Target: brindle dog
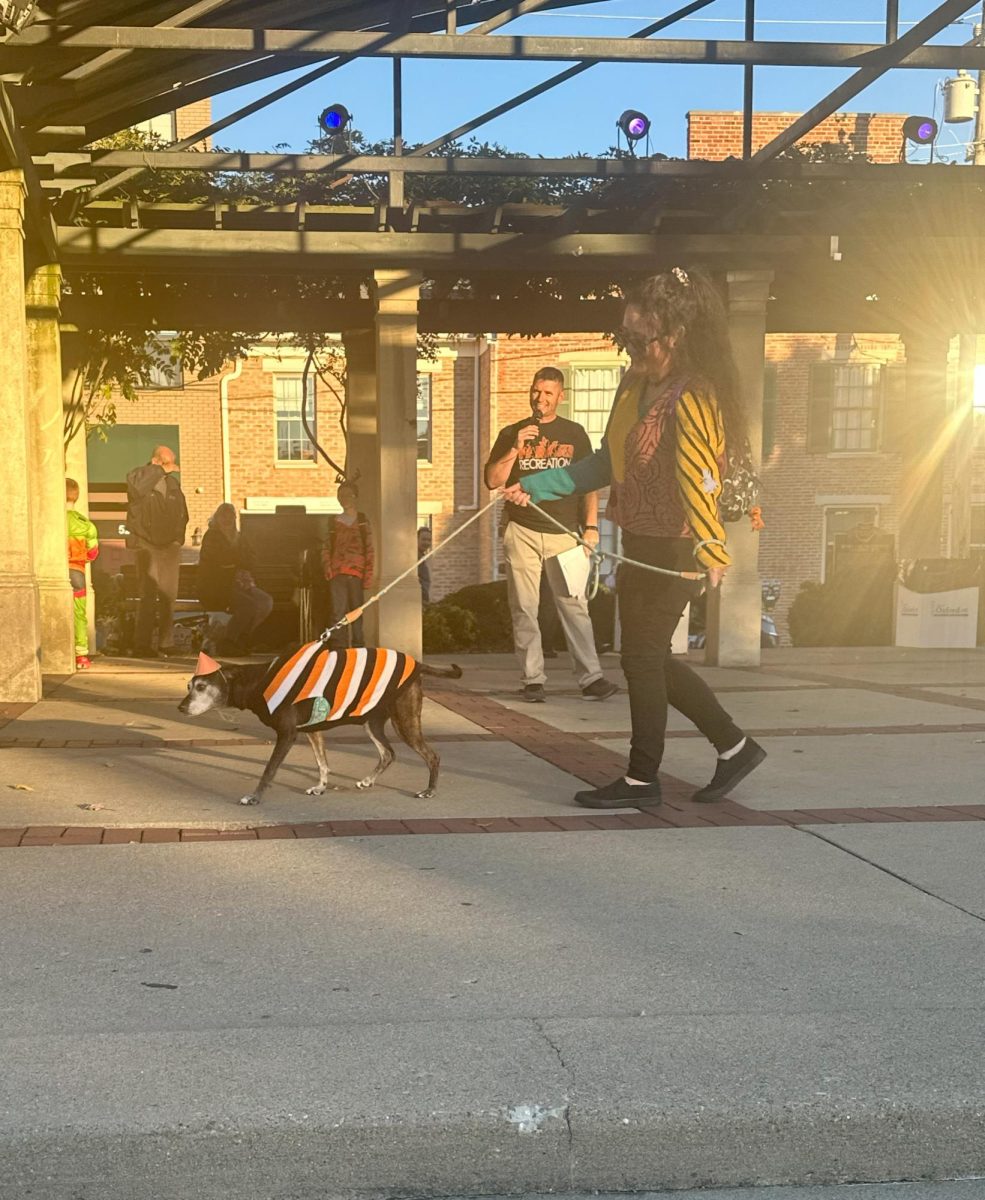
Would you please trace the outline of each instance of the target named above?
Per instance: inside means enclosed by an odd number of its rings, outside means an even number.
[[[297,737],[301,720],[298,710],[305,705],[282,704],[274,714],[269,713],[262,689],[271,664],[266,662],[259,664],[226,664],[218,671],[205,675],[195,675],[188,684],[188,693],[177,708],[183,713],[195,717],[212,710],[230,707],[255,713],[263,723],[275,731],[277,742],[255,790],[239,800],[241,805],[254,805],[259,803]],[[463,671],[455,665],[445,668],[419,662],[420,672],[391,699],[380,704],[370,712],[365,721],[365,727],[380,756],[374,770],[355,785],[361,789],[369,789],[394,760],[395,753],[385,734],[386,720],[391,720],[400,738],[424,760],[429,770],[428,786],[416,795],[420,798],[429,798],[435,794],[440,762],[439,754],[424,740],[421,725],[423,693],[421,675],[460,679]],[[323,735],[329,724],[324,722],[304,729],[310,741],[319,770],[318,784],[306,790],[308,795],[320,795],[333,788],[329,781],[330,770]]]

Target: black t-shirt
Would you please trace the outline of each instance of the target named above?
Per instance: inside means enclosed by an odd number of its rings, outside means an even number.
[[[511,486],[525,477],[546,469],[569,466],[593,453],[591,442],[584,428],[579,424],[565,418],[557,417],[550,422],[542,425],[539,439],[523,447],[514,461],[506,486]],[[554,501],[544,502],[541,506],[568,529],[574,530],[578,525],[581,497],[573,495]],[[537,532],[558,533],[558,529],[532,509],[507,503],[505,507],[507,519]],[[527,417],[502,429],[488,458],[490,463],[503,459],[515,443],[518,431],[532,423],[532,417]]]

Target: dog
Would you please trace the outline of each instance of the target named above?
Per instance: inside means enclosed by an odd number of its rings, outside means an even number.
[[[307,734],[319,769],[318,784],[305,790],[307,795],[320,795],[332,788],[323,732],[344,725],[363,724],[380,757],[374,770],[356,784],[359,789],[370,789],[396,756],[384,730],[390,720],[402,740],[426,762],[429,773],[427,788],[415,794],[423,800],[434,796],[441,762],[438,753],[425,741],[421,727],[424,675],[458,679],[463,675],[459,666],[438,667],[415,660],[399,652],[376,647],[334,651],[316,641],[278,659],[260,664],[221,664],[202,654],[178,711],[191,717],[227,707],[254,712],[264,724],[276,732],[276,743],[255,790],[238,801],[243,805],[258,805],[300,732]]]

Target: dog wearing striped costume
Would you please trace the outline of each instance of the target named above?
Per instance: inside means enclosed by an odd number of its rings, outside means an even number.
[[[396,757],[384,729],[389,719],[403,741],[423,758],[429,769],[428,786],[416,796],[427,799],[435,794],[441,758],[423,738],[421,719],[423,696],[422,675],[461,678],[460,667],[434,667],[395,650],[375,647],[333,650],[317,640],[271,662],[259,664],[221,664],[202,654],[179,710],[192,717],[225,706],[253,712],[277,734],[274,749],[255,790],[240,800],[242,805],[258,805],[300,732],[307,734],[319,769],[319,783],[306,791],[313,796],[333,789],[323,735],[336,727],[363,724],[380,757],[374,770],[355,785],[361,789],[370,788]]]

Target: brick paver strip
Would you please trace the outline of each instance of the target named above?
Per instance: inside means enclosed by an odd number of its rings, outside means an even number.
[[[689,799],[694,785],[664,776],[664,804],[654,811],[593,812],[522,817],[369,818],[279,825],[242,826],[228,829],[143,827],[139,828],[40,826],[0,829],[0,847],[163,844],[382,836],[408,836],[446,834],[599,832],[644,829],[698,829],[854,823],[917,823],[985,820],[985,804],[936,806],[754,810],[731,800],[715,805],[697,805]],[[624,769],[624,757],[595,742],[587,750],[585,738],[599,735],[564,732],[525,713],[514,712],[493,698],[450,690],[429,693],[433,699],[485,729],[485,734],[447,735],[442,740],[472,741],[490,737],[508,741],[571,775],[597,786]],[[261,738],[207,739],[207,744],[226,746],[263,742]],[[980,731],[978,726],[917,727],[920,732]],[[871,689],[912,695],[916,689]],[[888,732],[914,732],[909,727],[885,727]],[[871,733],[876,729],[852,729],[846,732]],[[162,742],[145,743],[161,749]]]

